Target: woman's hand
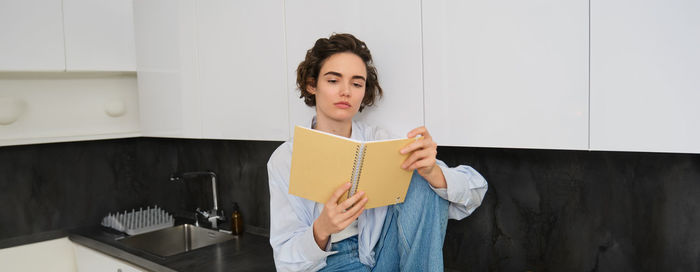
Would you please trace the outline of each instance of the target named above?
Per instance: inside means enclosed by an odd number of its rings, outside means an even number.
[[[351,188],[351,183],[345,183],[339,187],[325,204],[320,216],[313,222],[313,232],[315,240],[320,249],[325,251],[330,235],[341,231],[351,224],[354,220],[358,218],[363,211],[368,199],[363,192],[359,191],[354,195],[341,203],[337,204],[338,199]]]
[[[422,135],[424,139],[420,139],[408,145],[399,151],[403,154],[413,152],[404,162],[401,166],[404,169],[411,171],[415,170],[435,188],[446,188],[447,186],[444,175],[440,167],[436,164],[437,146],[426,128],[423,126],[411,130],[407,135],[408,138],[412,138],[418,135]]]

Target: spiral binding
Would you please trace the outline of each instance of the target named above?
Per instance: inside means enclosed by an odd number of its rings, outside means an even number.
[[[364,159],[366,152],[365,144],[359,144],[356,148],[352,174],[351,179],[352,184],[351,188],[348,192],[348,198],[352,197],[356,192],[359,185],[359,179],[361,175],[363,164]]]
[[[357,187],[359,187],[359,183],[361,175],[363,169],[364,161],[365,156],[367,152],[367,148],[366,148],[363,143],[360,157],[359,168],[357,171],[356,182],[356,186],[355,191],[356,193]]]

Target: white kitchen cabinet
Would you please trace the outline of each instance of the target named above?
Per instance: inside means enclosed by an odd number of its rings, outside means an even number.
[[[426,125],[439,145],[560,149],[588,149],[588,0],[556,1],[449,1],[422,1],[425,114]]]
[[[21,0],[0,1],[0,36],[3,40],[0,44],[0,70],[11,71],[135,71],[133,13],[132,0]]]
[[[590,146],[592,150],[669,152],[700,153],[700,84],[700,16],[700,1],[664,1],[592,0],[591,5],[591,107]]]
[[[107,271],[112,272],[139,272],[146,271],[137,267],[112,257],[106,255],[78,244],[73,243],[77,268],[77,272]]]
[[[423,124],[423,92],[421,44],[421,13],[419,0],[403,1],[398,0],[388,1],[289,1],[285,3],[287,63],[287,88],[289,95],[290,136],[294,125],[310,126],[312,117],[315,113],[314,109],[305,105],[296,86],[296,69],[305,56],[307,50],[311,48],[317,39],[329,37],[333,33],[350,33],[366,43],[372,54],[375,65],[378,71],[379,81],[384,91],[384,97],[375,106],[368,108],[359,113],[358,118],[372,125],[383,127],[397,136],[405,136],[408,131]]]
[[[169,1],[135,1],[136,50],[142,132],[144,136],[231,139],[270,140],[287,140],[287,98],[284,88],[284,33],[282,1]]]
[[[134,1],[134,15],[138,89],[140,109],[140,119],[141,131],[144,136],[199,138],[201,134],[201,123],[200,96],[195,84],[196,75],[195,64],[194,1],[190,0],[172,1],[168,0],[158,1]]]
[[[73,244],[67,237],[56,239],[0,249],[0,271],[41,271],[64,272],[76,272],[76,255],[73,249]],[[95,271],[108,271],[106,270],[92,270]]]
[[[284,8],[283,1],[251,1],[201,0],[197,2],[197,62],[201,100],[203,137],[221,139],[276,140],[286,140],[288,135],[287,127],[288,117],[287,93],[285,87]]]
[[[0,4],[0,70],[25,71],[61,71],[65,69],[63,22],[61,0],[2,0]]]
[[[135,73],[122,72],[98,73],[33,73],[0,73],[0,146],[11,145],[55,142],[132,137],[139,136],[139,107]]]
[[[65,48],[66,70],[71,71],[135,71],[134,35],[133,14],[133,0],[63,0],[63,14],[65,34]]]

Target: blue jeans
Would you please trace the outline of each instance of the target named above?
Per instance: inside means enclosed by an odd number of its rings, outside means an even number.
[[[374,249],[376,261],[374,268],[361,264],[358,255],[358,248],[357,235],[331,245],[331,250],[339,252],[326,258],[327,266],[320,271],[444,271],[442,249],[446,231],[449,203],[435,193],[420,175],[414,172],[404,203],[389,206],[380,238]]]

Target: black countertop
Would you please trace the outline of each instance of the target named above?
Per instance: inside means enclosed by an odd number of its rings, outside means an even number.
[[[71,241],[142,268],[149,271],[275,271],[272,250],[267,237],[250,233],[246,233],[231,240],[191,251],[167,257],[162,257],[127,247],[116,241],[124,235],[99,226],[64,231],[56,231],[48,233],[42,233],[9,239],[0,242],[1,247],[15,246],[64,237],[68,237]]]

